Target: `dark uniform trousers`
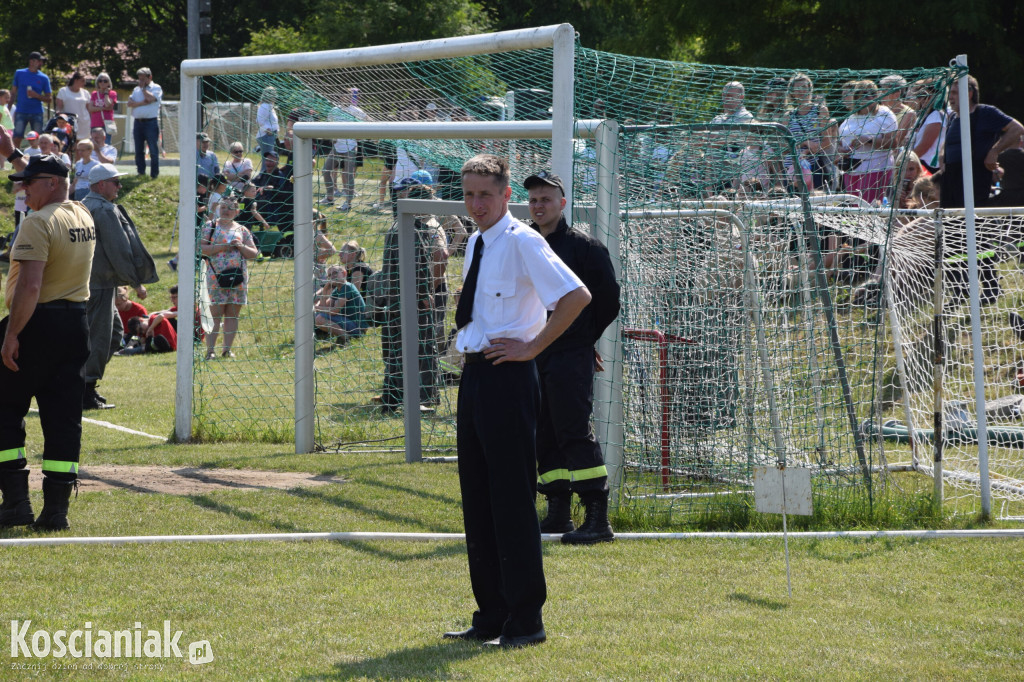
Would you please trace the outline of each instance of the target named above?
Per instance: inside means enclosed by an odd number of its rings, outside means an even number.
[[[84,303],[53,302],[39,305],[19,336],[18,372],[13,372],[0,363],[0,455],[24,448],[26,436],[24,418],[29,411],[31,400],[35,396],[39,408],[40,422],[44,437],[43,472],[49,477],[66,480],[76,480],[81,443],[82,398],[84,389],[84,365],[89,356],[89,336]],[[0,469],[20,469],[27,465],[23,457],[0,461]],[[8,317],[0,321],[0,339],[6,333]]]
[[[460,382],[457,413],[458,463],[471,583],[478,608],[473,617],[473,625],[485,631],[498,632],[510,637],[532,634],[543,628],[541,609],[546,599],[546,585],[543,572],[539,523],[534,502],[536,494],[536,424],[541,397],[535,362],[482,363],[466,364]]]
[[[546,495],[571,492],[581,493],[607,490],[607,474],[600,445],[595,438],[591,426],[595,369],[595,354],[592,345],[544,351],[537,359],[538,371],[543,390],[543,394],[537,432],[539,491]]]

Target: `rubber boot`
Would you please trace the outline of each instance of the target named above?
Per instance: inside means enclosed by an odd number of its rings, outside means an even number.
[[[540,532],[554,534],[572,532],[575,528],[571,518],[571,492],[547,495],[547,513],[545,517],[540,523]]]
[[[46,477],[43,481],[44,506],[42,511],[32,527],[37,530],[66,530],[70,528],[67,517],[71,493],[78,485],[77,480],[68,481],[64,480],[58,480]]]
[[[0,493],[2,493],[2,504],[0,504],[0,528],[29,525],[33,523],[34,517],[30,502],[28,481],[29,469],[18,469],[16,470],[0,470]]]
[[[584,495],[583,500],[585,508],[585,521],[577,530],[562,535],[561,542],[567,544],[594,544],[600,542],[608,542],[614,540],[614,535],[608,519],[608,491],[603,491]]]

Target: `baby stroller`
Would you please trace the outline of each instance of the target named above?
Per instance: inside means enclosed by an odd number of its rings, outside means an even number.
[[[58,142],[58,147],[60,152],[67,153],[69,157],[73,155],[73,150],[77,141],[75,131],[76,127],[77,115],[72,113],[62,112],[57,114],[48,121],[43,132],[46,134],[51,134]]]

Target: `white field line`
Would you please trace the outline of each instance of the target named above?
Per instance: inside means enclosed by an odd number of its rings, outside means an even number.
[[[81,418],[83,422],[92,424],[134,435],[137,435],[156,440],[167,442],[167,438],[135,430],[108,422],[84,417]],[[38,409],[32,407],[29,411],[38,413]]]
[[[0,539],[0,546],[111,545],[140,544],[155,544],[187,542],[328,541],[381,541],[464,542],[466,537],[460,533],[347,532],[289,533],[197,535],[135,536],[111,537],[53,537]],[[792,540],[908,538],[915,539],[971,538],[1024,538],[1024,529],[982,529],[978,530],[925,530],[802,532],[788,533]],[[755,533],[751,532],[723,533],[617,533],[617,540],[754,540],[783,538],[782,532]],[[542,541],[558,542],[561,536],[557,534],[543,534]]]

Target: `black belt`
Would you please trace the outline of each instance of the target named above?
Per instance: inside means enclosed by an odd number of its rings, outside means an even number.
[[[147,118],[135,118],[135,121],[144,121],[155,120],[158,118],[156,117],[149,117]]]
[[[485,362],[489,363],[493,361],[487,358],[483,352],[471,352],[464,354],[464,364],[467,365]]]
[[[37,304],[37,308],[48,309],[78,309],[82,310],[86,309],[86,302],[71,301],[62,299],[55,300]]]

